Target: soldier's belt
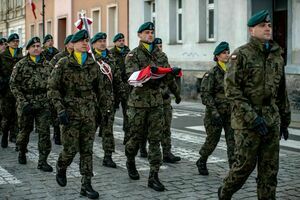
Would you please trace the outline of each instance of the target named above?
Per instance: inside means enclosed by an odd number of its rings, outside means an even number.
[[[76,90],[78,91],[68,91],[66,94],[66,96],[73,96],[79,98],[87,97],[89,96],[93,96],[93,92],[91,91],[80,91]]]
[[[253,100],[251,101],[253,105],[262,106],[269,106],[273,103],[275,103],[275,102],[272,97],[269,97],[265,98],[257,100]]]

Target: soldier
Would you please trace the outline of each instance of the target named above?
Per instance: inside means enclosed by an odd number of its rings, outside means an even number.
[[[150,172],[147,186],[157,191],[164,191],[165,187],[160,181],[158,177],[158,172],[162,162],[161,155],[160,144],[163,127],[163,104],[162,94],[160,88],[161,83],[167,76],[161,79],[152,79],[143,84],[143,87],[135,87],[131,89],[128,100],[128,108],[127,112],[131,136],[125,147],[125,152],[127,159],[126,165],[127,167],[129,177],[134,180],[139,180],[139,174],[136,169],[135,160],[139,147],[139,145],[144,137],[147,137],[149,145],[148,159],[150,164]],[[149,65],[154,67],[159,66],[168,66],[164,54],[153,44],[154,36],[154,24],[151,22],[147,22],[140,26],[138,33],[140,40],[139,46],[131,51],[126,58],[126,72],[128,77],[134,72],[142,69]]]
[[[5,51],[5,50],[7,46],[7,39],[5,38],[0,38],[0,54]]]
[[[94,190],[91,185],[91,179],[93,175],[93,145],[95,134],[96,122],[95,124],[97,96],[99,96],[99,92],[100,76],[99,67],[87,51],[89,39],[88,38],[88,32],[85,30],[80,30],[74,34],[70,42],[74,42],[74,52],[70,55],[59,60],[55,66],[48,81],[48,95],[58,113],[59,120],[61,125],[63,149],[59,155],[56,167],[57,168],[56,179],[57,183],[62,187],[66,186],[67,182],[66,171],[68,166],[72,163],[73,159],[78,151],[80,154],[80,172],[82,176],[81,181],[82,185],[80,194],[92,199],[99,197],[99,193]]]
[[[232,103],[231,125],[234,130],[235,138],[235,145],[236,161],[225,178],[223,184],[218,191],[219,199],[231,199],[232,195],[240,189],[257,165],[257,191],[258,199],[276,199],[277,176],[279,165],[279,139],[283,136],[286,140],[288,137],[288,128],[291,118],[290,107],[285,84],[284,61],[281,55],[283,52],[279,45],[272,40],[272,30],[268,11],[264,10],[253,15],[248,22],[249,31],[251,36],[249,42],[235,50],[231,56],[228,71],[225,75],[225,94]]]
[[[50,64],[51,64],[53,68],[60,59],[69,55],[74,51],[73,43],[69,41],[72,39],[73,35],[71,34],[66,37],[64,41],[65,49],[61,52],[57,54],[51,59]],[[61,138],[59,125],[59,121],[57,117],[57,113],[50,101],[51,117],[51,121],[54,129],[54,133],[53,136],[55,144],[60,145],[61,145]]]
[[[202,102],[206,107],[205,111],[204,124],[206,130],[207,136],[205,142],[202,146],[199,152],[200,157],[196,163],[200,175],[209,175],[208,170],[206,165],[208,157],[212,154],[216,147],[219,141],[221,136],[222,128],[224,128],[227,147],[227,153],[230,169],[234,161],[234,138],[233,131],[230,125],[230,112],[231,114],[230,104],[229,100],[225,97],[224,86],[224,76],[227,70],[227,66],[226,65],[228,61],[230,52],[229,51],[229,44],[226,42],[222,42],[214,49],[214,61],[216,61],[216,65],[207,72],[204,76],[201,83],[201,96]]]
[[[107,74],[100,73],[101,83],[100,87],[101,91],[99,100],[100,118],[100,123],[99,121],[100,129],[99,131],[102,136],[102,145],[104,152],[103,166],[109,167],[116,168],[116,163],[112,159],[112,154],[115,150],[115,146],[113,132],[113,126],[115,110],[114,109],[114,98],[115,94],[120,95],[124,93],[121,78],[120,70],[116,64],[114,59],[110,51],[106,47],[106,40],[107,36],[106,33],[100,32],[93,37],[91,41],[96,59],[100,64],[107,65],[106,68],[112,70]]]
[[[127,103],[128,95],[130,91],[130,87],[128,83],[125,66],[125,58],[129,52],[131,50],[125,44],[125,39],[123,33],[119,33],[114,36],[113,41],[115,46],[111,49],[110,50],[113,56],[116,61],[117,68],[120,69],[121,77],[123,84],[125,93],[124,91],[123,95],[118,94],[114,93],[115,105],[115,109],[119,108],[119,104],[121,103],[123,116],[123,123],[124,139],[123,144],[125,145],[126,141],[128,141],[129,135],[129,130],[128,117],[126,113],[127,109]]]
[[[2,116],[2,123],[1,123],[3,134],[1,142],[1,146],[5,149],[8,145],[8,135],[9,133],[9,138],[11,142],[16,142],[16,137],[18,130],[17,124],[16,101],[14,96],[11,92],[9,85],[9,81],[14,65],[23,57],[21,48],[18,48],[19,44],[19,38],[18,34],[14,33],[9,36],[7,41],[8,45],[5,50],[0,56],[0,99],[1,107],[0,105]]]
[[[59,53],[58,49],[53,46],[54,43],[52,35],[48,34],[44,37],[43,44],[43,55],[46,59],[47,61],[51,61],[52,58],[58,53]]]
[[[38,169],[47,172],[52,172],[53,168],[47,163],[47,158],[51,150],[50,130],[50,126],[49,122],[50,118],[49,103],[47,96],[47,80],[50,75],[52,69],[48,62],[41,56],[41,45],[39,37],[34,37],[28,41],[26,48],[28,51],[28,55],[18,62],[13,69],[10,81],[11,90],[17,101],[17,107],[18,119],[20,131],[17,137],[17,144],[19,151],[18,163],[22,164],[26,164],[26,152],[30,134],[33,130],[34,124],[35,121],[36,129],[39,135],[38,145],[39,153]]]
[[[174,163],[181,160],[180,156],[175,156],[171,151],[171,131],[172,111],[171,100],[170,91],[175,97],[175,101],[178,105],[181,101],[180,93],[180,89],[177,84],[174,78],[173,78],[166,84],[162,84],[161,88],[162,92],[163,101],[164,121],[163,135],[162,138],[161,143],[163,151],[163,161],[167,163]],[[154,43],[160,50],[164,55],[167,63],[168,63],[168,59],[166,54],[162,51],[162,39],[160,38],[155,38]]]

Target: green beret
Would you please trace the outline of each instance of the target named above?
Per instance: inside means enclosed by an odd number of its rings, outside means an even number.
[[[154,40],[154,44],[162,44],[162,39],[160,38],[155,38]]]
[[[107,34],[103,32],[98,32],[100,33],[95,34],[93,38],[92,37],[91,42],[92,44],[96,42],[97,40],[102,39],[106,39],[107,38]]]
[[[19,40],[19,35],[16,33],[14,33],[9,36],[7,41],[8,43],[12,41],[13,40]]]
[[[139,27],[138,32],[139,33],[143,32],[145,30],[155,30],[154,24],[151,22],[147,22],[143,24]]]
[[[80,40],[87,39],[88,37],[88,32],[84,29],[81,30],[75,33],[70,41],[71,42],[78,42]]]
[[[224,51],[225,50],[229,50],[227,51],[231,50],[229,48],[229,44],[226,42],[224,41],[220,43],[215,49],[213,54],[216,55],[218,55]]]
[[[28,41],[28,42],[26,46],[26,50],[28,50],[30,46],[36,43],[40,43],[40,38],[38,37],[34,37],[32,38]]]
[[[70,35],[69,35],[65,38],[64,43],[64,45],[67,45],[69,43],[73,36],[73,34],[72,34]]]
[[[1,38],[0,40],[0,44],[3,44],[7,42],[7,39],[5,38]]]
[[[268,11],[267,10],[263,10],[261,11],[256,13],[249,19],[247,24],[249,28],[250,27],[253,27],[260,23],[265,22],[270,22],[270,16]]]
[[[52,35],[48,34],[44,37],[43,44],[47,42],[48,40],[53,39]]]
[[[120,39],[123,39],[124,37],[125,36],[121,33],[119,33],[115,35],[113,39],[113,42],[115,42]]]

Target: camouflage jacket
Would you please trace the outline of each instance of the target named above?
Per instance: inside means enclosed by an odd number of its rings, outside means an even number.
[[[63,51],[58,53],[50,60],[50,64],[54,67],[59,60],[64,57],[68,56],[69,54],[68,50],[65,48]]]
[[[53,52],[52,53],[49,51],[48,50],[46,47],[43,47],[43,51],[42,54],[46,59],[47,61],[51,61],[51,60],[55,55],[59,53],[59,50],[57,48],[53,47]]]
[[[282,51],[278,44],[272,41],[269,53],[265,51],[263,45],[257,38],[250,38],[250,42],[240,47],[231,55],[229,69],[225,76],[225,93],[226,95],[232,103],[232,107],[231,124],[233,129],[248,129],[253,127],[253,122],[258,115],[261,116],[265,119],[268,126],[272,126],[281,123],[281,125],[286,127],[290,124],[291,116],[289,102],[285,85],[284,61],[282,57],[281,58]]]
[[[71,119],[88,120],[95,120],[96,113],[97,97],[99,96],[100,72],[99,67],[93,59],[91,55],[89,54],[86,61],[84,65],[79,65],[74,57],[73,53],[68,56],[61,59],[58,62],[55,66],[48,81],[48,96],[52,101],[52,103],[57,111],[59,112],[63,110],[66,110]]]
[[[41,60],[37,63],[33,62],[28,54],[16,64],[13,70],[10,80],[10,87],[13,94],[16,97],[18,106],[21,106],[27,103],[31,103],[36,109],[48,107],[49,103],[47,96],[47,81],[50,75],[52,68],[49,63],[45,58],[41,57]]]
[[[130,49],[126,46],[124,46],[124,48],[122,52],[119,51],[116,46],[111,49],[110,48],[110,53],[111,51],[112,55],[116,61],[116,65],[117,65],[121,72],[121,77],[123,82],[127,84],[128,78],[126,74],[125,62],[125,58],[130,51]]]
[[[163,104],[166,105],[171,105],[171,98],[170,93],[171,93],[176,97],[180,97],[180,89],[175,80],[175,79],[176,78],[169,75],[168,76],[164,82],[162,83],[160,88],[162,93],[163,100]],[[163,52],[162,52],[164,55],[165,63],[169,63],[168,60],[168,59],[167,55]],[[169,65],[165,67],[170,67],[170,65],[168,64]]]
[[[12,95],[8,89],[9,89],[9,82],[11,74],[16,63],[23,58],[22,49],[20,48],[17,49],[17,52],[15,57],[12,57],[8,47],[7,47],[4,52],[0,54],[0,95],[3,94],[10,93],[10,95]]]
[[[164,82],[167,76],[160,79],[152,79],[143,84],[143,87],[132,87],[129,95],[128,102],[128,106],[137,107],[155,107],[163,105],[163,101],[162,94],[160,88],[162,82]],[[163,66],[167,67],[169,66],[165,58],[165,56],[156,46],[151,53],[145,48],[141,42],[140,42],[139,46],[132,50],[127,56],[125,61],[126,65],[126,72],[128,77],[134,72],[143,69],[149,65],[152,66]]]
[[[231,111],[230,106],[230,101],[225,97],[224,84],[224,77],[225,73],[223,69],[222,70],[218,63],[217,65],[212,68],[207,72],[205,74],[203,77],[200,88],[200,92],[202,103],[206,106],[206,110],[212,114],[212,115],[225,114],[229,114],[229,116]]]
[[[108,77],[108,76],[102,73],[100,75],[100,82],[101,80],[100,89],[101,91],[99,99],[99,106],[101,111],[103,112],[112,111],[112,110],[114,106],[115,97],[119,97],[120,95],[124,93],[123,88],[123,83],[121,80],[120,70],[116,64],[115,60],[112,55],[110,51],[106,49],[108,55],[104,58],[100,55],[95,52],[94,52],[96,60],[99,61],[103,61],[109,65],[111,69],[112,77],[112,84],[111,82]]]

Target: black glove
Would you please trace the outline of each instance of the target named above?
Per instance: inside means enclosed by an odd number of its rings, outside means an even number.
[[[268,132],[267,126],[265,121],[262,117],[258,116],[254,121],[253,125],[253,129],[259,133],[260,135],[265,136],[269,133]]]
[[[151,73],[157,73],[158,69],[156,66],[152,66],[150,67],[151,69]]]
[[[179,95],[177,98],[176,96],[175,103],[178,104],[181,102],[181,97]]]
[[[28,103],[24,105],[22,109],[23,114],[26,115],[30,114],[32,111],[33,110],[32,105],[31,103]]]
[[[58,115],[59,120],[60,124],[65,125],[69,125],[69,117],[66,111],[64,110],[63,110],[59,112]]]
[[[179,74],[181,70],[181,68],[176,67],[172,67],[172,74],[176,76],[179,75]]]
[[[284,140],[287,140],[289,136],[288,128],[286,127],[284,127],[280,126],[280,140],[283,136]]]
[[[212,124],[212,125],[219,126],[223,125],[222,124],[222,118],[218,115],[216,115],[212,117],[212,122],[211,120]]]

